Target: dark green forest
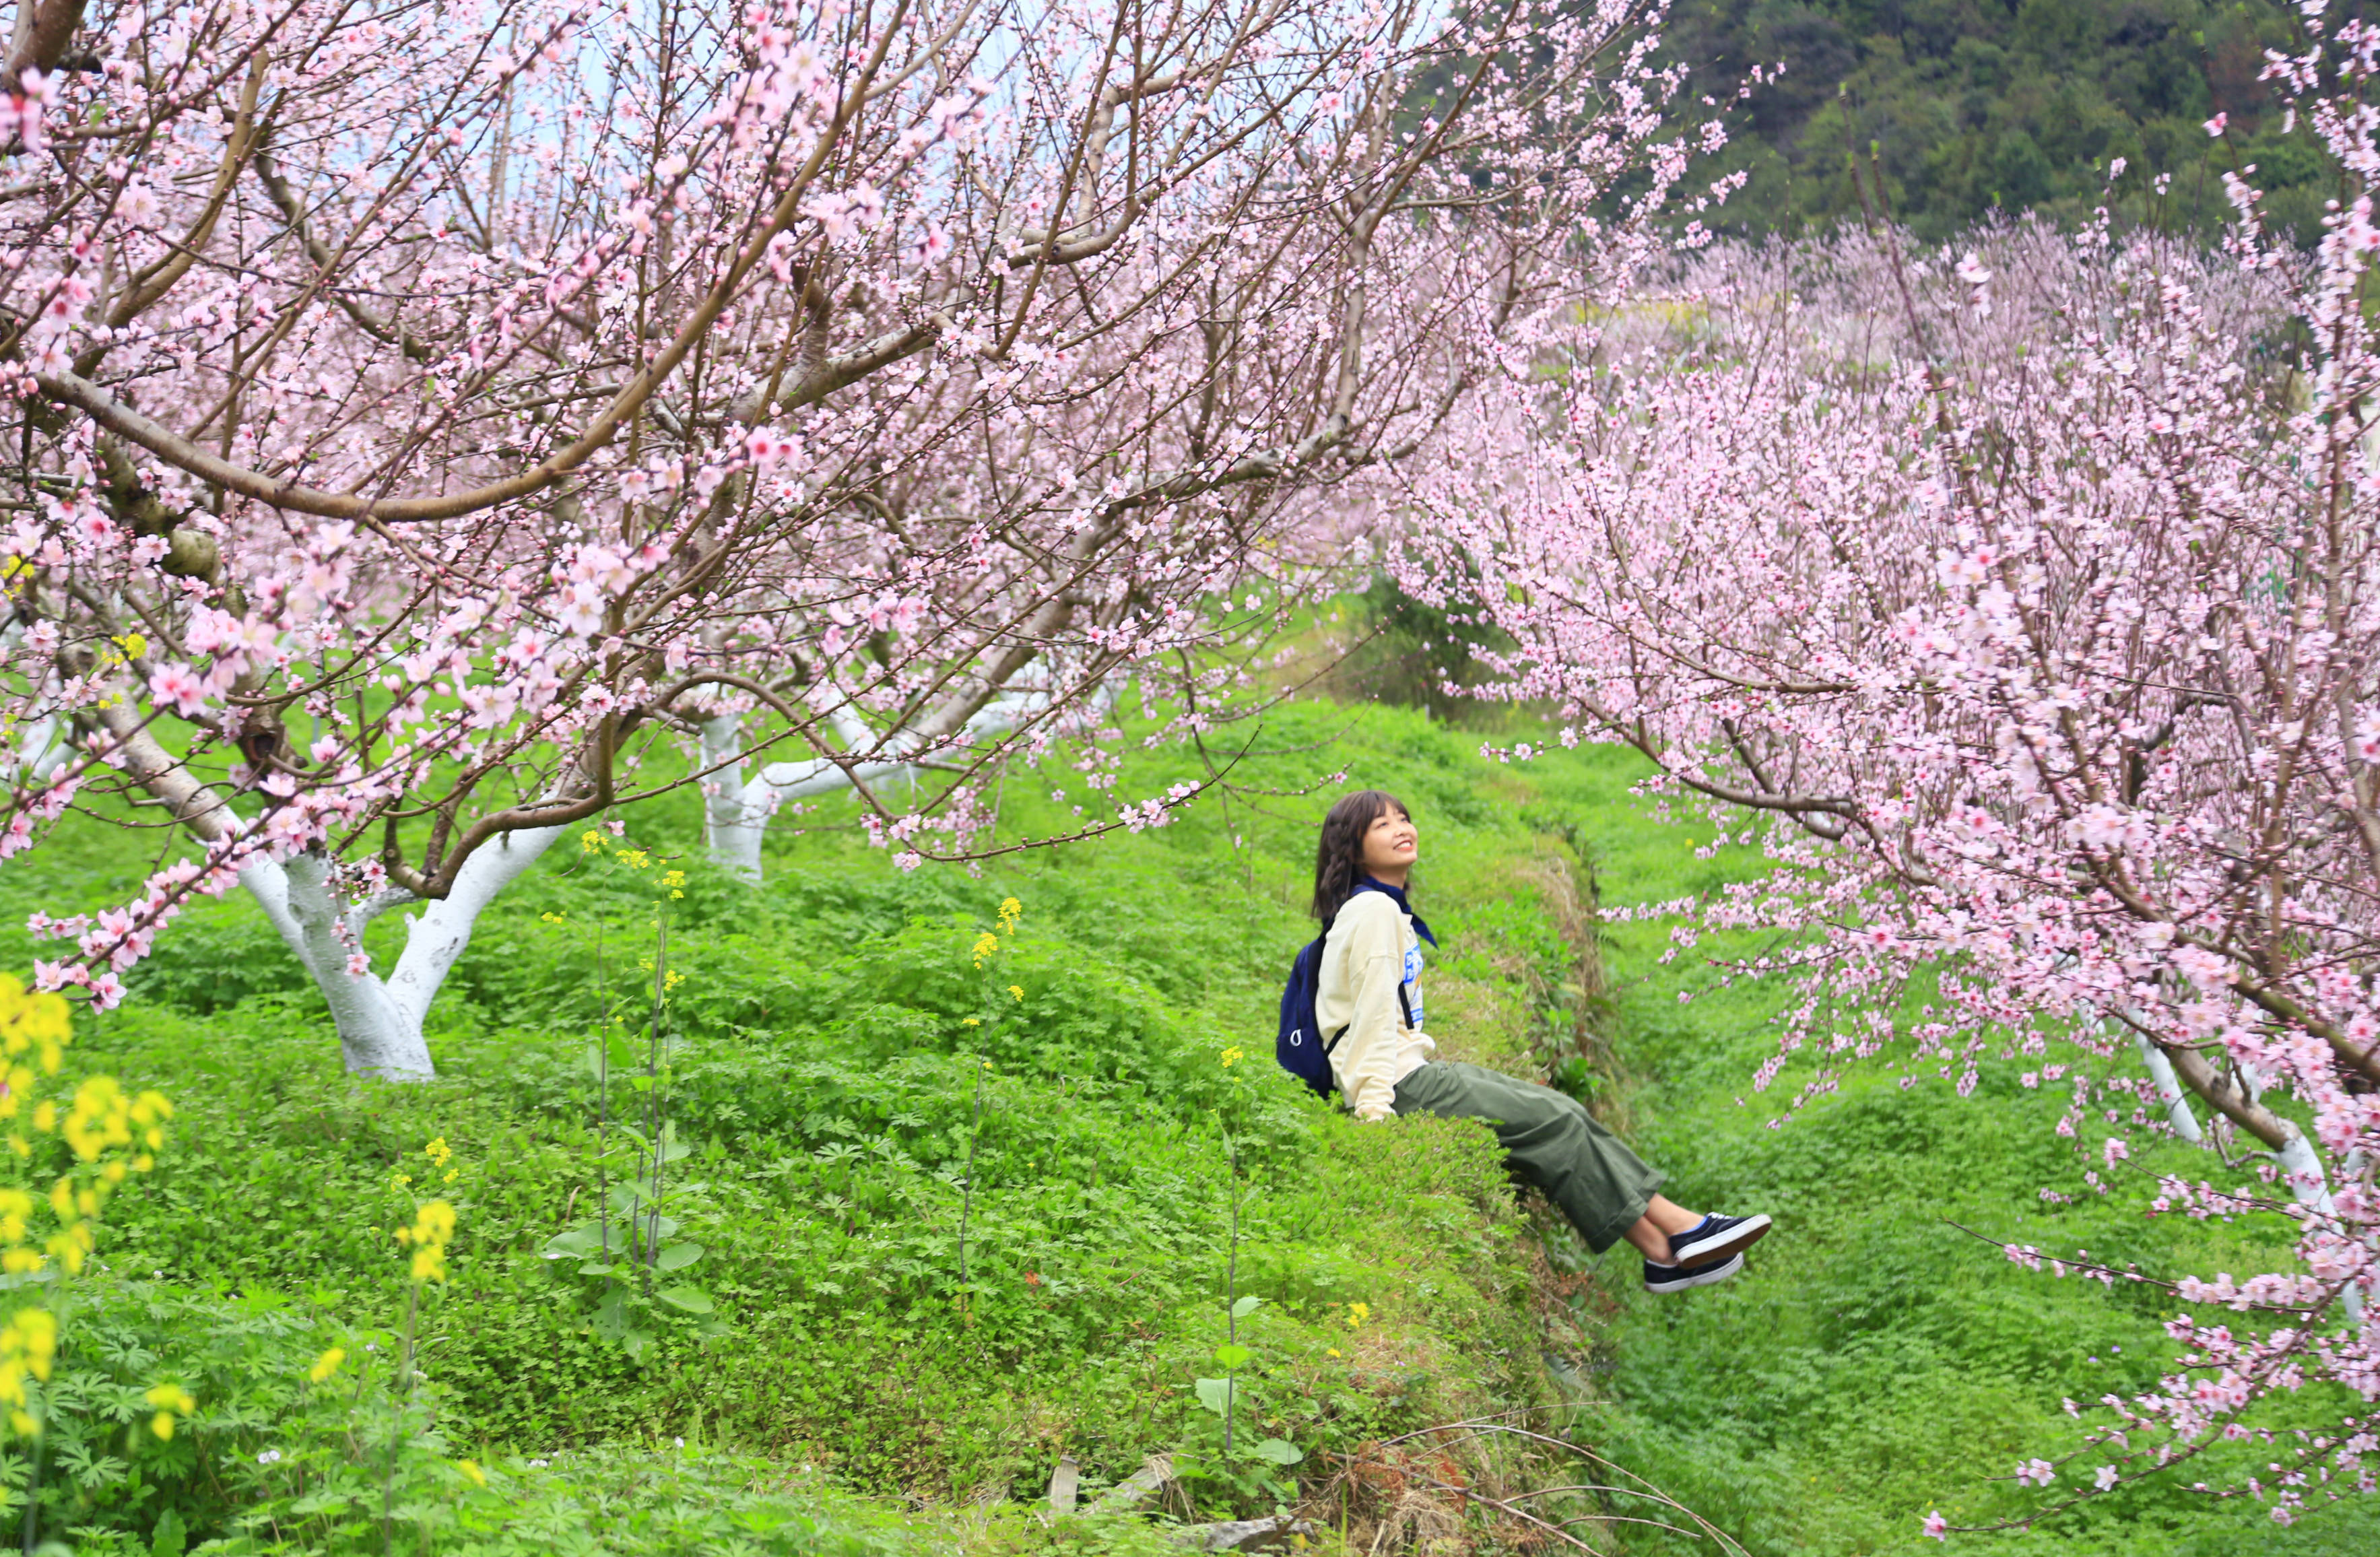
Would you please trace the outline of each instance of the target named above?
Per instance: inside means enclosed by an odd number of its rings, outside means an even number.
[[[2212,235],[2228,216],[2220,174],[2252,164],[2272,222],[2310,244],[2331,189],[2325,159],[2303,130],[2286,134],[2283,110],[2260,78],[2265,52],[2299,41],[2297,12],[2266,0],[1683,0],[1664,27],[1669,57],[1692,67],[1688,102],[1714,99],[1731,140],[1706,167],[1748,176],[1711,225],[1739,234],[1794,233],[1861,217],[1861,196],[1848,174],[1854,154],[1870,204],[1879,177],[1888,216],[1936,240],[1995,213],[2031,210],[2067,225],[2108,203],[2119,223]],[[1785,68],[1739,101],[1734,89],[1756,69]],[[2228,116],[2226,135],[2211,139],[2204,126],[2218,113]],[[2108,169],[2119,157],[2127,164],[2108,200]]]

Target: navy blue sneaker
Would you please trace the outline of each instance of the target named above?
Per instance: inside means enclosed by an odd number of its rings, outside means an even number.
[[[1659,1265],[1648,1259],[1645,1262],[1644,1284],[1646,1291],[1658,1294],[1678,1292],[1727,1280],[1742,1270],[1745,1262],[1741,1252],[1721,1259],[1693,1265]]]
[[[1746,1250],[1768,1232],[1772,1222],[1767,1215],[1735,1218],[1709,1214],[1693,1228],[1670,1235],[1671,1264],[1681,1267],[1706,1264]]]

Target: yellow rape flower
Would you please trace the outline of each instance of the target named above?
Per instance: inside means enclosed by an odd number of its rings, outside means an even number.
[[[563,912],[549,911],[540,914],[540,919],[544,922],[554,924],[564,924],[567,918]]]
[[[666,887],[680,888],[686,884],[687,877],[683,870],[673,870],[666,872],[662,879],[662,884]]]
[[[411,1228],[399,1230],[396,1235],[399,1242],[412,1247],[411,1277],[416,1282],[442,1282],[445,1281],[444,1251],[456,1225],[454,1207],[441,1199],[421,1205]]]
[[[132,1145],[133,1103],[112,1077],[102,1076],[90,1078],[79,1085],[63,1129],[67,1140],[80,1162],[92,1162],[110,1148]]]
[[[987,958],[998,952],[1000,944],[998,937],[990,932],[984,932],[978,936],[971,951],[974,966],[979,969]]]
[[[424,1149],[425,1154],[435,1167],[444,1168],[454,1153],[441,1136],[431,1140]]]
[[[337,1371],[346,1355],[343,1347],[332,1346],[323,1352],[310,1368],[308,1376],[311,1383],[320,1384],[325,1382]]]
[[[169,1440],[173,1437],[177,1415],[187,1415],[195,1410],[196,1400],[178,1384],[159,1384],[147,1391],[144,1397],[151,1405],[157,1408],[151,1424],[152,1429],[160,1440]]]
[[[1235,1064],[1244,1057],[1244,1051],[1240,1046],[1232,1045],[1222,1051],[1220,1056],[1221,1064],[1227,1068]]]
[[[1013,934],[1017,921],[1021,919],[1022,906],[1015,897],[1010,896],[1003,899],[999,908],[998,917],[1002,924],[1003,933]]]
[[[24,1382],[27,1377],[44,1381],[49,1379],[57,1344],[56,1318],[45,1308],[29,1308],[17,1311],[0,1330],[0,1400],[20,1408],[28,1404]]]
[[[95,1243],[91,1222],[79,1222],[49,1238],[43,1246],[49,1254],[61,1259],[69,1274],[79,1274]]]
[[[1022,1002],[1024,992],[1020,986],[1011,985],[1007,988],[1014,1001]]]
[[[484,1471],[473,1460],[464,1459],[455,1461],[455,1467],[465,1478],[475,1485],[484,1489],[488,1484],[488,1479]]]
[[[586,854],[595,854],[601,852],[603,846],[603,835],[598,831],[590,829],[583,833],[579,841],[582,852]]]
[[[1358,1330],[1369,1320],[1370,1312],[1368,1306],[1361,1302],[1349,1303],[1346,1319],[1348,1327],[1351,1331]]]

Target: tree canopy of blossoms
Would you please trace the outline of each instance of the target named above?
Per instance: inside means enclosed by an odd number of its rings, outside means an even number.
[[[2255,1274],[2102,1268],[2084,1256],[2010,1245],[2017,1264],[2170,1287],[2175,1363],[2155,1390],[2087,1406],[2082,1448],[2017,1467],[2048,1511],[2147,1476],[2189,1476],[2216,1444],[2250,1441],[2258,1466],[2214,1490],[2268,1497],[2276,1520],[2374,1484],[2380,1466],[2380,339],[2372,322],[2374,30],[2310,24],[2307,47],[2267,69],[2339,168],[2342,193],[2313,256],[2267,238],[2250,176],[2231,178],[2240,225],[2227,255],[2204,257],[2098,224],[2069,238],[2018,225],[1962,251],[1911,252],[1886,229],[1820,250],[1736,251],[1682,269],[1669,296],[1550,335],[1413,482],[1426,519],[1402,566],[1407,587],[1507,632],[1499,692],[1554,706],[1564,740],[1617,740],[1658,764],[1652,788],[1719,823],[1720,840],[1764,845],[1771,870],[1702,904],[1680,943],[1725,928],[1783,939],[1727,974],[1789,980],[1780,1045],[1755,1081],[1797,1080],[1796,1108],[1866,1061],[1971,1090],[1985,1059],[2070,1092],[2058,1127],[2091,1157],[2087,1181],[2106,1194],[2161,1132],[2243,1148],[2250,1164],[2154,1182],[2156,1218],[2264,1211],[2294,1221],[2294,1264]],[[2259,1408],[2321,1382],[2354,1402],[2332,1429],[2274,1433]]]
[[[2082,1448],[2019,1467],[2049,1510],[2147,1476],[2205,1477],[2264,1497],[2284,1523],[2314,1502],[2373,1489],[2380,1464],[2380,356],[2372,314],[2374,31],[2354,23],[2270,67],[2339,167],[2343,193],[2317,253],[2301,256],[2261,232],[2252,182],[2234,181],[2242,225],[2228,255],[2202,256],[2098,224],[2066,238],[2023,225],[1941,253],[1911,252],[1884,227],[1829,248],[1727,253],[1682,268],[1664,297],[1547,335],[1413,481],[1425,517],[1402,566],[1406,587],[1502,629],[1501,694],[1554,707],[1564,738],[1623,742],[1658,766],[1653,790],[1717,821],[1723,841],[1764,846],[1769,869],[1703,904],[1689,929],[1756,931],[1779,948],[1729,971],[1788,983],[1779,1051],[1755,1079],[1796,1084],[1795,1108],[1864,1061],[1969,1090],[1986,1059],[2070,1094],[2060,1122],[2106,1192],[2159,1134],[2212,1135],[2251,1162],[2146,1186],[2152,1216],[2268,1213],[2294,1221],[2295,1262],[2260,1272],[2101,1269],[2075,1252],[2010,1247],[2010,1259],[2109,1281],[2168,1283],[2176,1358],[2159,1388],[2090,1406]],[[2263,1405],[2319,1382],[2349,1401],[2334,1430],[2273,1434]],[[2255,1475],[2207,1468],[2210,1448],[2252,1439]]]
[[[841,785],[904,865],[976,848],[986,774],[1064,736],[1096,741],[1119,677],[1196,732],[1240,690],[1230,655],[1269,631],[1305,568],[1331,560],[1379,484],[1481,386],[1514,324],[1651,251],[1686,150],[1656,138],[1676,76],[1649,69],[1642,6],[1305,0],[1171,4],[759,0],[745,6],[567,0],[28,0],[9,49],[0,213],[0,383],[11,407],[0,719],[12,757],[0,851],[33,849],[67,811],[189,835],[133,900],[92,916],[36,917],[65,948],[38,976],[104,1004],[190,895],[246,884],[325,992],[352,1069],[428,1075],[420,1019],[483,906],[567,829],[684,784],[705,788],[715,849],[748,874],[771,806]],[[391,907],[417,909],[385,979],[362,947],[364,927]],[[1160,821],[1177,794],[1117,801],[1111,826]],[[918,808],[876,788],[892,771],[934,775]]]

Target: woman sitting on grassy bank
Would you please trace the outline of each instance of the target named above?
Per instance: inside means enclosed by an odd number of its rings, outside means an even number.
[[[1369,1121],[1415,1112],[1483,1120],[1494,1128],[1512,1171],[1550,1197],[1597,1254],[1623,1238],[1644,1254],[1646,1290],[1670,1293],[1725,1280],[1743,1268],[1743,1251],[1767,1232],[1769,1217],[1698,1216],[1655,1192],[1663,1179],[1566,1093],[1465,1064],[1435,1060],[1435,1042],[1424,1032],[1421,943],[1436,941],[1407,902],[1405,889],[1418,857],[1417,829],[1402,802],[1378,790],[1348,795],[1334,805],[1322,825],[1312,909],[1326,928],[1314,1007],[1339,1090],[1355,1117]]]

